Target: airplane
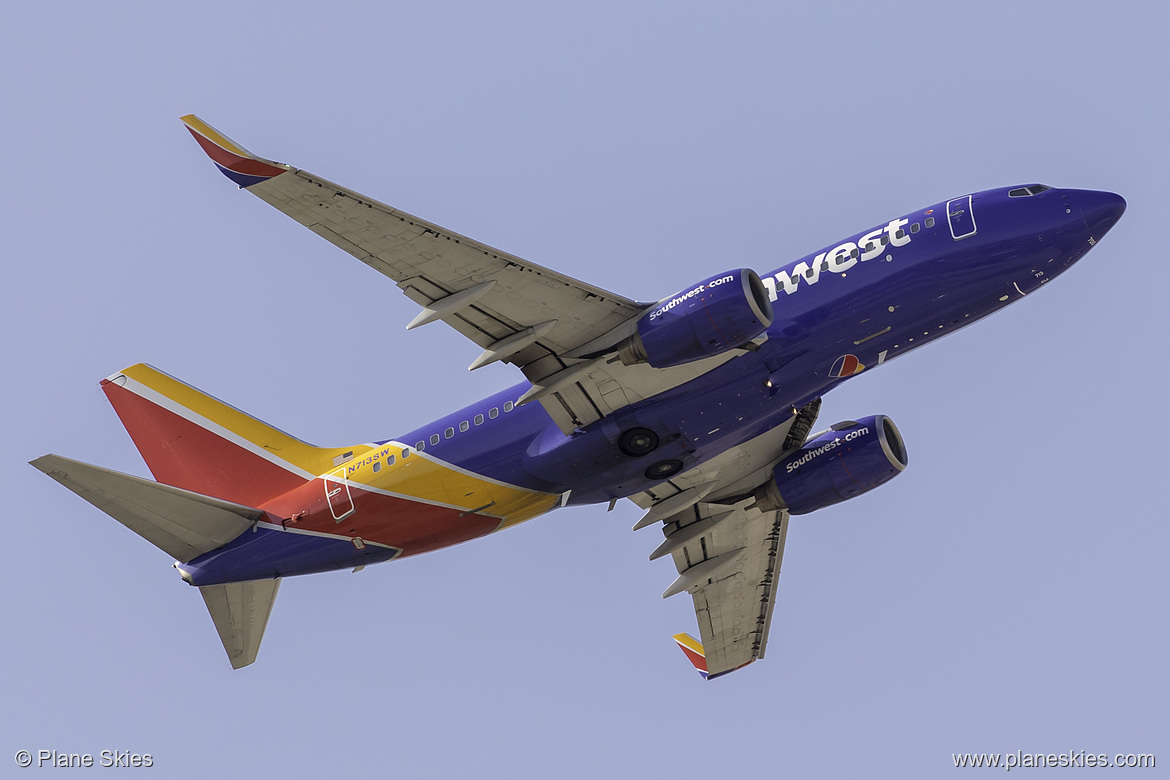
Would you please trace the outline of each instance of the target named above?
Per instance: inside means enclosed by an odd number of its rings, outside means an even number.
[[[227,178],[395,282],[420,309],[407,330],[442,321],[481,349],[470,370],[500,361],[517,366],[524,379],[476,403],[391,438],[343,447],[313,447],[146,364],[133,365],[102,380],[101,386],[156,482],[49,454],[30,463],[172,556],[181,579],[200,589],[233,669],[254,663],[282,577],[365,566],[435,550],[502,530],[560,507],[630,500],[646,512],[633,528],[659,527],[664,539],[648,557],[673,559],[679,575],[662,595],[691,594],[700,638],[680,633],[674,639],[704,679],[715,679],[765,656],[790,518],[864,494],[901,473],[908,464],[906,445],[895,424],[881,413],[844,421],[812,434],[824,395],[845,381],[971,324],[1037,291],[1085,255],[1123,215],[1127,203],[1114,193],[1030,184],[968,193],[904,214],[763,274],[745,267],[721,271],[651,303],[633,300],[508,254],[286,164],[257,157],[192,114],[181,121]]]

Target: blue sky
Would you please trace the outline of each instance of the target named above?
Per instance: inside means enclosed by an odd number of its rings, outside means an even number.
[[[0,474],[9,504],[0,578],[6,661],[0,677],[0,767],[19,749],[149,752],[168,777],[271,775],[558,777],[701,775],[939,777],[957,752],[1149,752],[1170,763],[1165,484],[1167,343],[1165,236],[1167,13],[1160,5],[1068,2],[823,4],[549,3],[204,3],[183,12],[163,3],[44,3],[12,10],[0,32],[3,161],[0,316],[6,336]],[[465,371],[479,349],[443,327],[403,330],[416,311],[394,285],[221,178],[177,121],[192,111],[257,153],[293,164],[536,262],[638,299],[656,299],[727,267],[769,269],[906,211],[970,191],[1032,181],[1121,192],[1130,210],[1079,266],[1022,304],[841,388],[825,399],[823,421],[889,413],[907,440],[911,468],[875,493],[792,522],[767,659],[719,681],[703,685],[669,639],[695,623],[689,600],[658,597],[675,575],[668,560],[648,562],[656,531],[631,532],[633,505],[565,510],[475,543],[363,571],[286,580],[256,665],[232,673],[202,603],[159,552],[25,464],[48,451],[145,476],[147,471],[96,384],[102,376],[144,360],[311,442],[338,445],[393,436],[516,381],[510,365]]]

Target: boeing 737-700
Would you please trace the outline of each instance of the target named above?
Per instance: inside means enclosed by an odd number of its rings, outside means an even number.
[[[646,512],[634,528],[659,527],[665,537],[649,557],[672,557],[679,574],[662,596],[688,593],[693,600],[699,639],[681,633],[674,638],[705,678],[715,678],[764,657],[791,515],[805,514],[865,493],[898,475],[908,465],[906,445],[891,419],[876,413],[813,433],[822,397],[836,386],[1029,296],[1074,264],[1108,232],[1125,211],[1125,201],[1113,193],[1028,184],[961,195],[895,217],[763,274],[747,268],[723,269],[653,303],[638,302],[503,252],[286,164],[262,160],[191,114],[182,121],[227,178],[395,282],[420,309],[407,329],[442,321],[482,349],[470,370],[501,360],[517,367],[524,379],[484,400],[389,438],[343,447],[318,447],[300,441],[144,363],[103,379],[101,386],[157,482],[50,455],[31,463],[169,554],[183,580],[199,588],[234,668],[254,662],[282,577],[387,562],[481,537],[564,506],[632,501]]]

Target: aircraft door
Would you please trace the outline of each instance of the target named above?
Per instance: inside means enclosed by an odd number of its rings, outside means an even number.
[[[348,483],[345,480],[346,468],[342,467],[326,475],[323,480],[326,497],[333,518],[336,524],[351,515],[355,510]]]
[[[947,212],[950,229],[953,239],[958,240],[968,237],[976,233],[976,225],[972,209],[972,196],[968,195],[947,202]]]

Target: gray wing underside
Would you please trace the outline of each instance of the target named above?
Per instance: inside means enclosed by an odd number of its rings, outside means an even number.
[[[705,650],[708,672],[711,677],[734,670],[764,656],[771,622],[787,533],[789,516],[783,511],[763,512],[743,505],[731,508],[706,504],[695,507],[689,516],[670,523],[664,530],[668,537],[693,535],[689,542],[670,553],[681,576],[664,596],[685,590],[691,593],[701,640]]]
[[[752,492],[768,478],[794,423],[793,419],[651,490],[631,498],[649,512],[637,527],[660,522],[665,539],[650,558],[672,557],[679,576],[662,596],[666,597],[690,592],[710,677],[729,672],[765,656],[789,523],[789,514],[784,510],[764,511],[757,507]],[[682,501],[685,507],[670,504]]]
[[[535,388],[528,400],[539,401],[562,430],[568,434],[620,409],[702,375],[737,355],[733,352],[666,369],[620,363],[613,348],[633,331],[647,306],[512,255],[297,169],[249,187],[248,191],[397,283],[406,295],[425,310],[415,322],[441,320],[483,349],[471,368],[499,359],[519,366]]]
[[[643,364],[627,366],[617,359],[617,346],[632,333],[649,306],[507,253],[294,167],[255,156],[192,115],[183,120],[216,162],[225,162],[220,151],[246,167],[256,163],[269,175],[244,186],[249,192],[394,281],[407,297],[424,308],[408,328],[441,320],[483,349],[469,367],[476,368],[498,360],[518,365],[534,387],[519,402],[539,402],[566,435],[615,411],[693,379],[736,357],[736,351],[680,366],[659,370]]]
[[[509,361],[525,366],[549,354],[565,354],[602,336],[643,311],[642,304],[527,261],[347,189],[302,170],[295,170],[249,187],[248,191],[396,282],[407,296],[424,307],[492,281],[496,283],[470,303],[442,320],[484,349],[537,324],[556,321],[536,342],[509,356]]]

